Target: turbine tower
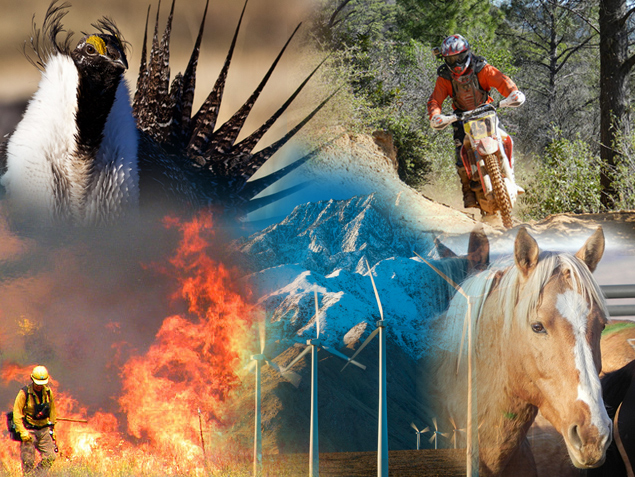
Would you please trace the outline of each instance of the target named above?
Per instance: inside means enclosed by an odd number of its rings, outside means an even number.
[[[452,435],[453,445],[454,449],[457,449],[457,434],[461,432],[465,433],[467,429],[459,429],[454,419],[450,416],[450,420],[453,427]]]
[[[261,416],[261,369],[264,363],[268,364],[281,375],[292,383],[297,388],[300,377],[297,373],[289,371],[283,370],[274,362],[266,357],[264,353],[266,341],[265,338],[265,321],[259,321],[260,353],[251,356],[251,362],[248,366],[249,370],[255,367],[255,414],[254,449],[253,476],[260,476],[262,473],[262,439]]]
[[[439,449],[438,448],[438,436],[440,435],[447,438],[448,434],[447,433],[443,433],[438,430],[438,426],[436,417],[433,417],[433,424],[435,429],[432,436],[429,440],[431,444],[434,440],[435,450]]]
[[[323,344],[320,339],[320,325],[317,289],[315,289],[315,308],[316,338],[306,341],[307,346],[304,351],[297,356],[292,362],[281,370],[283,373],[287,371],[308,353],[311,352],[311,406],[310,429],[309,477],[319,477],[319,454],[318,431],[317,372],[317,353],[320,348],[325,350],[337,357],[353,364],[365,370],[365,366],[355,361],[336,350]]]
[[[380,320],[375,323],[377,327],[363,343],[350,359],[350,363],[356,357],[377,334],[379,334],[379,401],[378,424],[378,460],[377,473],[378,477],[388,477],[388,437],[387,414],[386,370],[386,350],[385,323],[382,306],[368,261],[366,260],[367,269],[368,268],[380,315]],[[342,368],[342,372],[346,367],[348,363]]]

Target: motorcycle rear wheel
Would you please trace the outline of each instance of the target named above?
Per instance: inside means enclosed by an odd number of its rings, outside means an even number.
[[[484,161],[491,180],[495,199],[501,216],[504,227],[509,229],[513,227],[512,218],[512,204],[503,180],[500,169],[498,158],[493,154],[484,157]]]

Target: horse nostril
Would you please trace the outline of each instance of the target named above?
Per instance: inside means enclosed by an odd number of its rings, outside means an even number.
[[[573,424],[569,429],[568,434],[569,440],[571,445],[579,449],[582,447],[582,440],[580,435],[579,434],[578,425]]]

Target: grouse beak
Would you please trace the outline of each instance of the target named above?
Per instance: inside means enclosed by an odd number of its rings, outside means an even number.
[[[120,65],[125,69],[127,70],[128,68],[128,64],[126,58],[122,56],[116,60],[115,59],[115,64]]]
[[[125,53],[118,48],[114,46],[108,45],[107,55],[110,60],[114,65],[123,69],[128,69],[128,63],[126,58]]]

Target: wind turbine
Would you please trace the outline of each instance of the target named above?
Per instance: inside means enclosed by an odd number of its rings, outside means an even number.
[[[429,427],[427,425],[424,429],[420,430],[418,429],[414,423],[413,421],[411,424],[411,426],[415,431],[417,435],[417,450],[420,450],[420,436],[421,434],[429,431]]]
[[[456,424],[453,418],[451,417],[449,418],[453,427],[452,435],[453,445],[454,449],[457,449],[457,434],[461,432],[465,433],[467,429],[459,429]]]
[[[266,342],[265,337],[265,321],[259,322],[260,353],[251,356],[251,362],[248,366],[250,369],[255,367],[255,416],[254,449],[253,476],[259,476],[262,472],[262,440],[261,417],[261,367],[266,363],[288,380],[297,388],[301,377],[296,373],[289,371],[283,370],[274,362],[266,357],[264,351]]]
[[[378,424],[378,461],[377,472],[378,477],[388,477],[388,437],[387,414],[386,372],[386,339],[384,329],[386,325],[384,319],[382,306],[368,261],[366,260],[367,266],[377,302],[380,315],[380,320],[375,323],[377,327],[369,336],[350,359],[350,363],[378,333],[379,335],[379,401]],[[342,372],[346,367],[348,363],[342,368]]]
[[[473,314],[473,306],[478,303],[478,297],[471,296],[466,293],[461,286],[456,283],[449,277],[418,254],[415,252],[416,255],[454,288],[466,299],[467,307],[464,323],[460,347],[462,349],[467,329],[468,381],[467,412],[466,451],[466,475],[469,477],[477,477],[479,465],[478,458],[479,454],[478,439],[478,418],[476,396],[476,371],[474,351],[474,339],[472,335],[474,324],[474,318],[478,315],[478,311]],[[460,352],[457,361],[457,375],[459,370],[461,353]]]
[[[433,417],[433,424],[435,428],[435,429],[432,436],[429,440],[431,444],[434,440],[435,450],[438,449],[438,435],[440,435],[447,438],[448,434],[440,432],[438,429],[437,421],[436,417]]]
[[[317,351],[321,348],[336,356],[365,370],[367,367],[359,363],[348,357],[336,350],[323,344],[320,339],[320,326],[318,302],[317,289],[315,289],[315,307],[316,339],[307,340],[305,350],[301,353],[289,364],[281,370],[284,373],[294,365],[308,353],[311,352],[311,406],[310,429],[309,477],[317,477],[319,474],[319,453],[318,434],[317,377]]]

